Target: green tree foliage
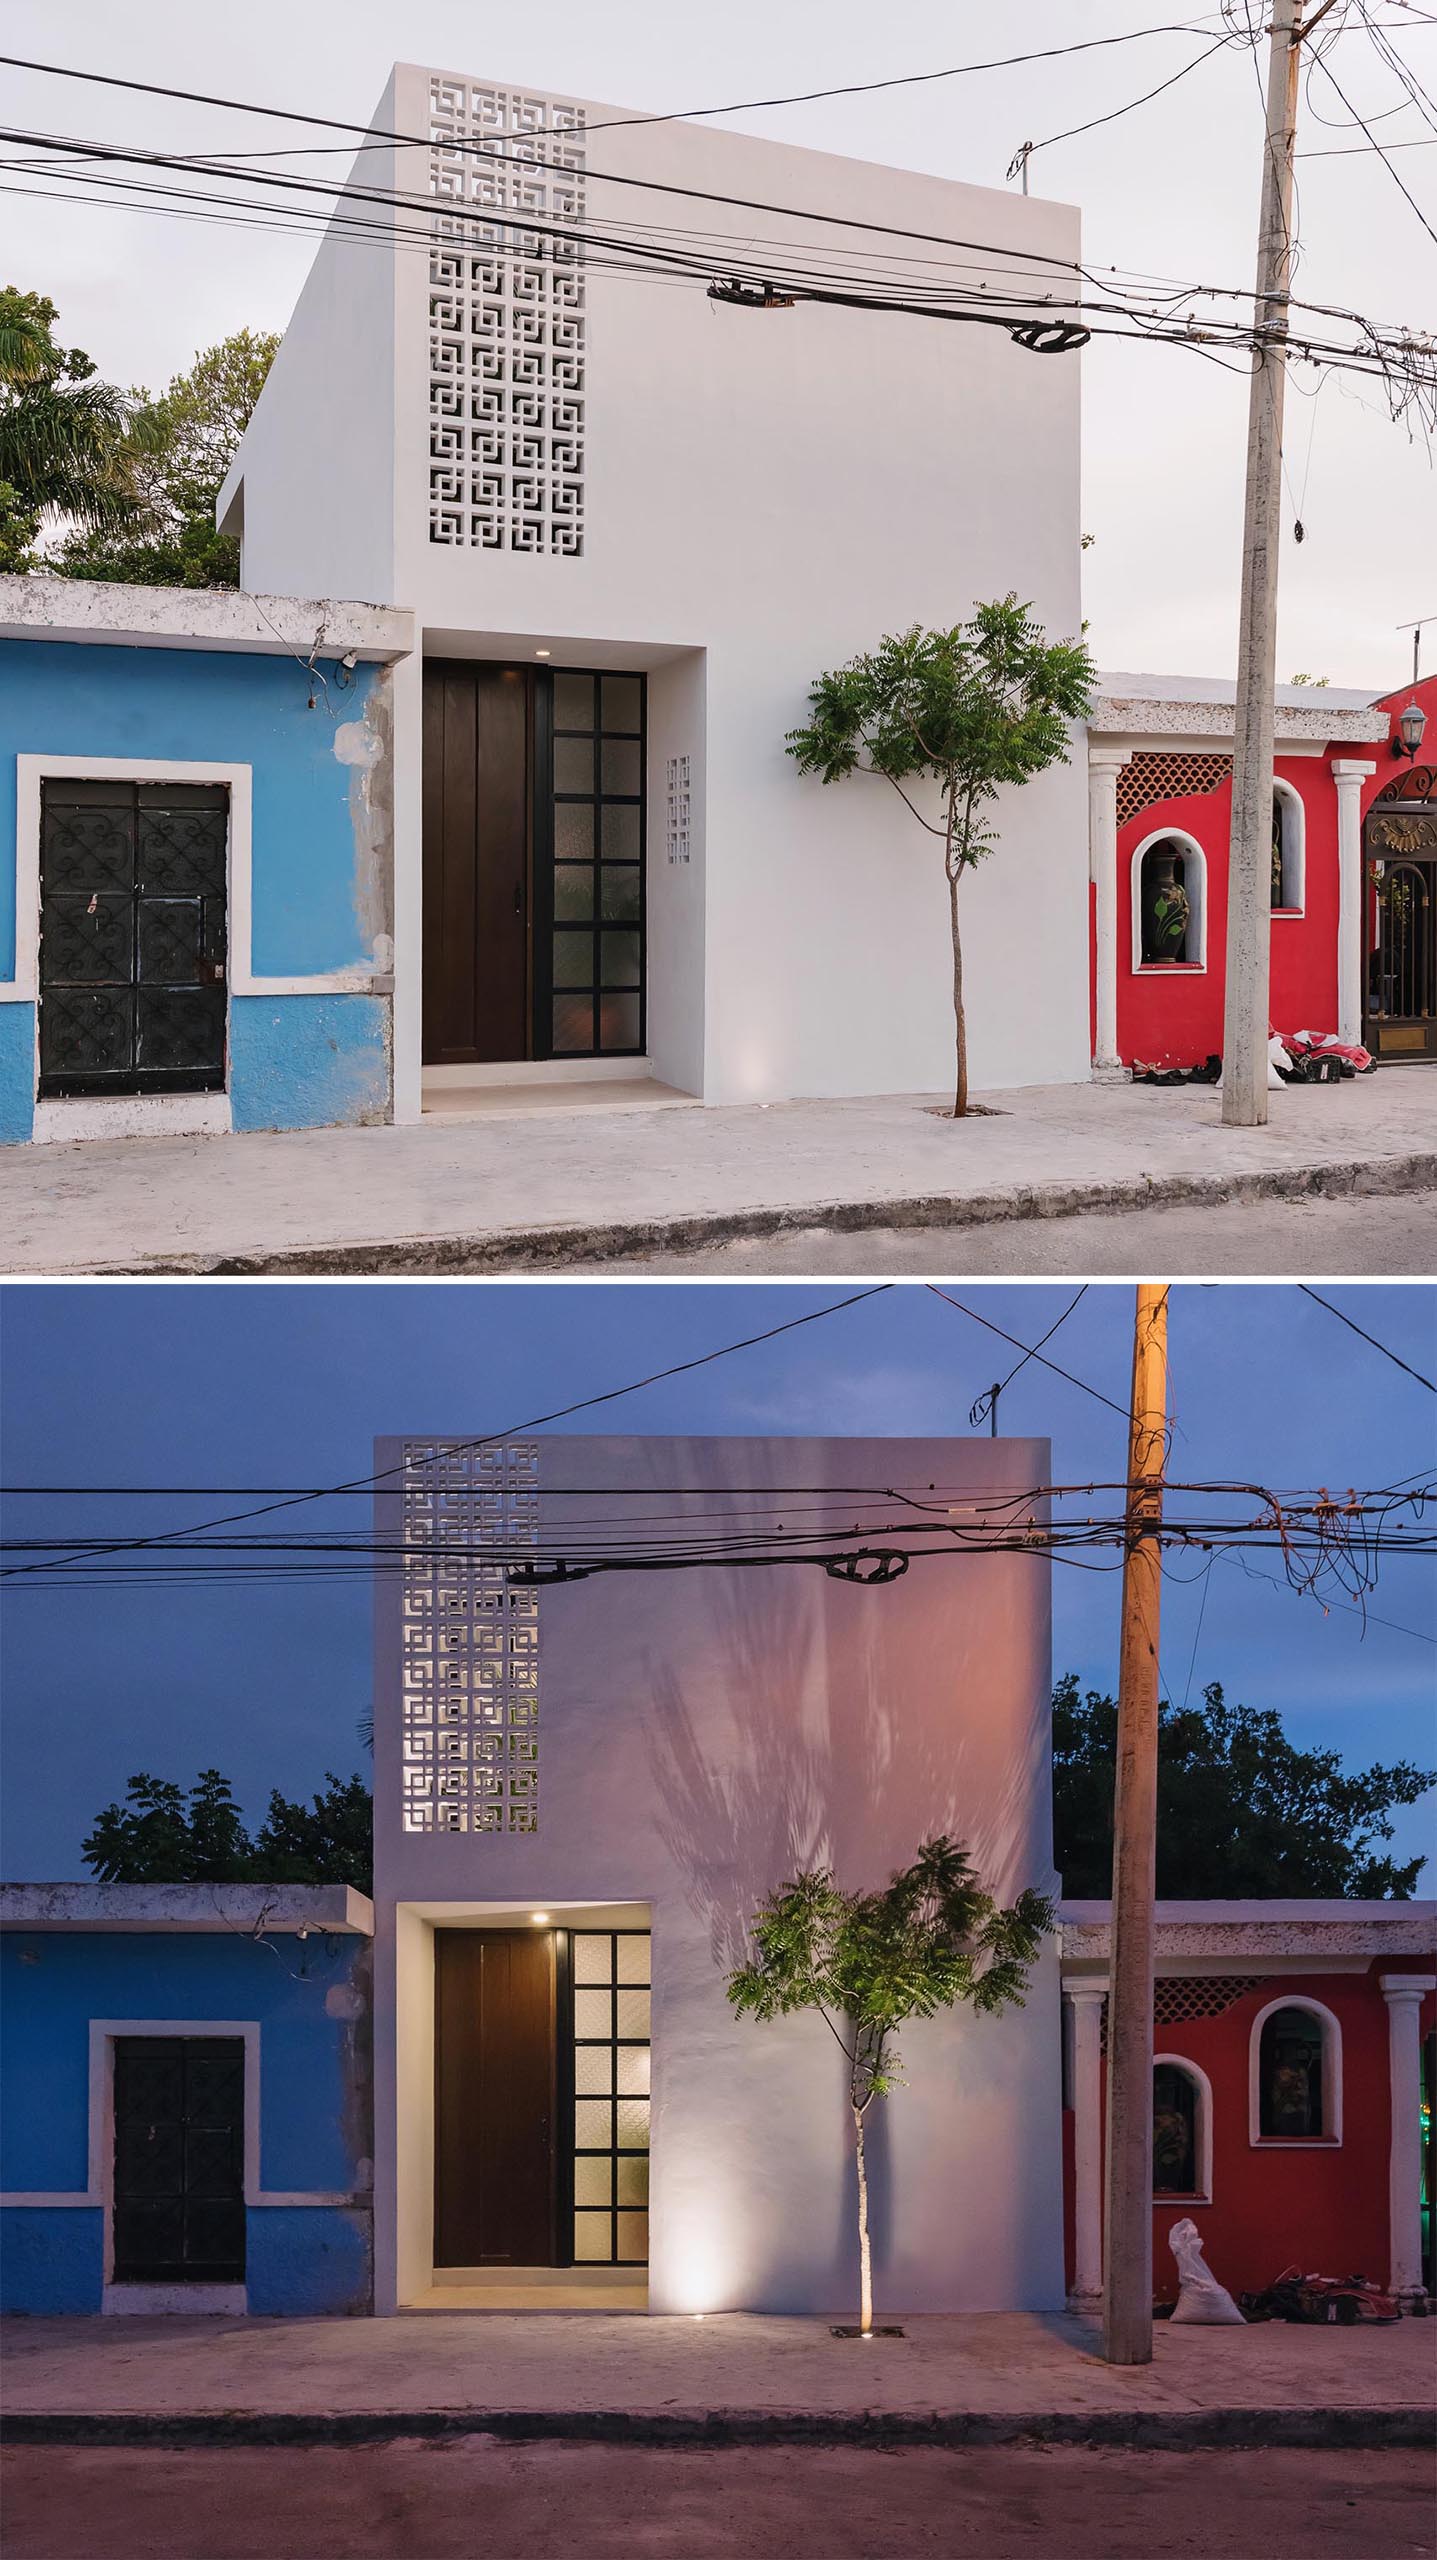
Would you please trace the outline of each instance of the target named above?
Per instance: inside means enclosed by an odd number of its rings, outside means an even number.
[[[179,1784],[141,1772],[130,1779],[124,1806],[113,1802],[100,1813],[82,1848],[86,1864],[104,1882],[146,1883],[243,1881],[251,1874],[252,1849],[228,1783],[217,1769],[201,1771],[187,1798]]]
[[[1409,1898],[1424,1862],[1421,1855],[1401,1867],[1375,1849],[1393,1836],[1392,1807],[1411,1805],[1437,1781],[1437,1774],[1405,1762],[1349,1773],[1336,1752],[1299,1750],[1287,1739],[1277,1713],[1228,1705],[1220,1683],[1205,1688],[1202,1706],[1184,1709],[1160,1702],[1156,1892],[1167,1899],[1317,1897]],[[1117,1709],[1112,1696],[1081,1691],[1076,1673],[1060,1680],[1053,1697],[1055,1862],[1070,1898],[1106,1898],[1111,1892]]]
[[[134,390],[134,470],[142,515],[129,526],[77,528],[52,564],[59,574],[117,582],[203,587],[237,587],[240,551],[236,539],[215,532],[214,505],[279,345],[278,335],[245,329],[205,351],[156,398],[143,389]]]
[[[968,1855],[953,1839],[940,1836],[922,1844],[915,1860],[878,1893],[847,1892],[826,1868],[803,1872],[768,1896],[751,1921],[752,1957],[728,1978],[728,1996],[736,2011],[764,2021],[811,2009],[821,2016],[843,2052],[857,2172],[861,2332],[872,2328],[872,2287],[864,2124],[872,2103],[902,2083],[895,2034],[909,2019],[930,2017],[965,2000],[986,2014],[1022,2001],[1028,1969],[1052,1920],[1051,1904],[1036,1891],[1025,1891],[1011,1908],[999,1908],[974,1877]]]
[[[57,307],[44,296],[11,287],[0,288],[0,571],[23,573],[43,564],[36,548],[43,526],[61,518],[93,535],[117,533],[136,522],[138,500],[134,474],[132,405],[119,390],[99,380],[92,360],[81,349],[61,347],[54,338]]]
[[[254,1838],[255,1873],[266,1881],[347,1883],[368,1893],[372,1883],[372,1796],[362,1777],[357,1774],[342,1782],[330,1771],[324,1791],[314,1794],[308,1805],[288,1800],[277,1790],[271,1792],[267,1819]]]
[[[1003,601],[980,605],[970,621],[945,631],[912,628],[819,678],[810,691],[810,722],[788,734],[788,750],[805,774],[817,774],[826,785],[860,771],[887,779],[921,826],[941,843],[948,887],[956,1045],[955,1119],[967,1112],[968,1077],[959,899],[961,877],[994,848],[998,834],[982,814],[1004,785],[1019,785],[1068,755],[1069,723],[1087,717],[1096,670],[1082,641],[1048,642],[1026,606],[1010,593]],[[905,786],[938,785],[939,815],[927,814]]]
[[[112,1803],[99,1814],[81,1849],[86,1863],[101,1881],[127,1883],[210,1882],[345,1883],[369,1892],[372,1882],[372,1799],[359,1775],[343,1780],[327,1772],[325,1788],[304,1805],[272,1790],[266,1821],[251,1840],[225,1777],[214,1769],[201,1771],[187,1798],[180,1785],[142,1772],[129,1780],[125,1804]]]

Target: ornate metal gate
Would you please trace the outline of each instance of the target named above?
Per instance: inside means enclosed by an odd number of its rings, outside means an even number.
[[[226,1046],[226,892],[228,793],[218,785],[55,780],[44,785],[41,829],[40,1092],[42,1096],[210,1091],[224,1087]]]
[[[1364,836],[1365,875],[1372,902],[1364,1031],[1365,1042],[1379,1059],[1437,1058],[1437,795],[1437,768],[1413,767],[1388,784],[1368,812]]]
[[[115,2282],[243,2282],[246,2253],[243,2134],[245,2049],[241,2038],[162,2036],[116,2038],[114,2061],[113,2273]]]

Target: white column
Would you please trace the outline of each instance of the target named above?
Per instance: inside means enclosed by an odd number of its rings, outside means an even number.
[[[1071,2093],[1074,2122],[1074,2267],[1070,2299],[1076,2307],[1097,2306],[1103,2291],[1102,2196],[1101,2004],[1109,1989],[1106,1980],[1077,1980],[1064,1983],[1064,1996],[1071,2010]]]
[[[1423,1994],[1437,1986],[1437,1975],[1399,1974],[1379,1977],[1388,2012],[1391,2113],[1389,2176],[1390,2290],[1402,2299],[1421,2299],[1424,2293],[1421,2250],[1420,2013]]]
[[[1093,1074],[1098,1081],[1121,1073],[1117,1042],[1117,829],[1116,790],[1118,774],[1130,760],[1130,750],[1089,745],[1089,875],[1096,889],[1096,1006],[1094,1027]]]
[[[1363,1018],[1364,918],[1361,806],[1362,783],[1378,770],[1374,761],[1338,759],[1331,766],[1337,793],[1339,900],[1337,967],[1337,1032],[1343,1042],[1360,1044]]]

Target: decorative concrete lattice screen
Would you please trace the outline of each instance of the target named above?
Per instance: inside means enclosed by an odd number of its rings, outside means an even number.
[[[1154,2026],[1164,2027],[1199,2018],[1220,2015],[1250,1992],[1260,1987],[1265,1977],[1159,1977],[1154,1984]],[[1101,2045],[1106,2051],[1109,2002],[1103,1998]]]
[[[690,859],[691,790],[691,759],[686,753],[667,758],[666,827],[666,852],[669,863],[688,864]]]
[[[524,1833],[538,1828],[538,1591],[513,1582],[510,1563],[534,1556],[538,1539],[537,1447],[530,1443],[479,1447],[412,1444],[406,1448],[403,1488],[403,1828],[412,1833]]]
[[[1217,790],[1232,773],[1231,757],[1214,753],[1136,753],[1117,775],[1117,821],[1120,826],[1154,803],[1194,795],[1205,795]]]
[[[430,190],[438,202],[430,262],[430,534],[436,544],[578,557],[584,548],[585,251],[579,238],[557,236],[560,227],[582,225],[585,209],[584,113],[574,105],[437,75],[430,82]]]

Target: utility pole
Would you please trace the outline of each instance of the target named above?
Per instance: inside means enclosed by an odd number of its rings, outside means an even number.
[[[1308,29],[1299,28],[1299,0],[1273,0],[1254,312],[1256,330],[1266,334],[1255,350],[1250,394],[1228,883],[1222,1118],[1228,1125],[1259,1126],[1267,1121],[1274,706],[1285,350],[1292,255],[1291,211],[1301,35],[1325,15],[1333,0],[1315,10]]]
[[[1152,2357],[1152,2122],[1153,1962],[1159,1686],[1160,1546],[1166,1449],[1167,1285],[1139,1284],[1136,1295],[1120,1657],[1108,2012],[1104,2328],[1104,2356],[1115,2364],[1146,2363]]]

